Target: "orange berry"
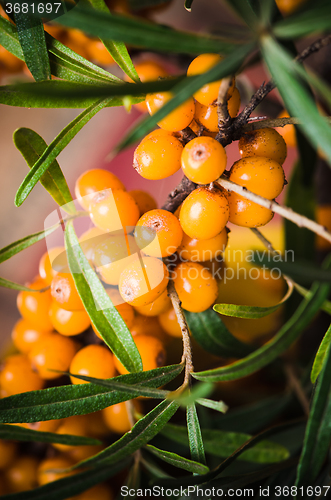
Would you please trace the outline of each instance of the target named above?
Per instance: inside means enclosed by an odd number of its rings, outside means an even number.
[[[144,178],[151,180],[157,180],[166,178],[178,171],[181,166],[181,156],[183,149],[182,143],[172,134],[166,130],[158,129],[147,135],[140,143],[137,147],[134,153],[133,165],[136,171]]]
[[[68,266],[66,252],[64,247],[54,247],[44,253],[40,260],[39,265],[39,271],[40,277],[44,280],[47,285],[50,285],[53,279],[58,272],[69,272],[69,268]]]
[[[205,53],[207,54],[202,54],[195,58],[191,63],[187,71],[187,76],[192,76],[206,72],[221,61],[222,61],[223,57],[217,54],[209,53]],[[217,100],[218,96],[219,88],[222,80],[217,80],[217,81],[206,84],[199,90],[194,94],[195,99],[202,104],[206,106],[213,104]],[[231,95],[234,88],[235,82],[234,79],[232,85],[229,91],[229,95]]]
[[[231,168],[229,178],[231,181],[244,187],[248,190],[256,194],[264,197],[268,199],[272,199],[278,196],[281,192],[284,186],[285,180],[285,175],[282,166],[272,159],[259,157],[247,157],[235,162]]]
[[[107,426],[111,431],[119,434],[123,434],[131,430],[131,425],[128,413],[126,402],[122,402],[113,405],[102,410],[102,414],[104,421]],[[140,404],[136,401],[132,401],[133,405],[140,411]]]
[[[61,418],[56,420],[52,420],[36,422],[21,424],[14,424],[16,425],[20,425],[28,429],[35,430],[41,432],[55,432],[61,424],[62,422]]]
[[[104,450],[105,446],[103,445],[85,445],[81,446],[74,446],[70,447],[73,449],[68,450],[70,456],[74,461],[76,463],[80,462],[89,458],[99,453]],[[81,498],[80,496],[78,497],[75,496],[73,500],[77,500],[77,498]]]
[[[39,329],[46,331],[52,330],[53,328],[49,318],[49,311],[52,300],[50,290],[47,290],[43,292],[36,292],[20,291],[17,297],[17,307],[22,317],[30,322],[34,326]],[[36,278],[33,282],[28,284],[29,288],[36,290],[44,288],[48,285],[40,278]]]
[[[113,191],[105,190],[106,191],[101,191],[95,195],[90,205],[90,216],[95,225],[102,230],[111,232],[134,226],[138,220],[140,216],[139,208],[133,197],[125,191],[118,189],[114,189]]]
[[[79,176],[75,185],[75,195],[81,205],[85,210],[89,210],[90,203],[95,193],[109,189],[118,189],[125,190],[124,184],[120,181],[116,175],[109,171],[104,169],[90,169]]]
[[[142,62],[135,64],[135,68],[141,81],[141,82],[154,81],[158,80],[160,78],[164,78],[168,75],[163,66],[155,61],[151,60],[147,60]],[[142,102],[135,105],[133,105],[143,113],[148,112],[146,102]],[[126,74],[124,77],[124,81],[133,82]]]
[[[75,474],[75,471],[65,472],[60,472],[73,466],[74,462],[70,458],[66,456],[56,456],[56,457],[44,459],[39,465],[37,472],[38,484],[42,486],[62,478]]]
[[[100,439],[98,438],[103,438],[109,434],[109,431],[107,427],[104,422],[101,411],[97,411],[92,413],[80,416],[81,418],[86,420],[87,424],[88,434],[90,437]]]
[[[180,224],[177,218],[169,211],[161,209],[155,209],[144,214],[138,221],[134,233],[136,242],[139,248],[147,255],[154,257],[166,257],[174,253],[179,246],[182,240],[183,232]]]
[[[164,312],[159,315],[158,319],[161,326],[166,332],[169,336],[181,338],[182,337],[182,333],[175,311],[173,307],[171,307],[171,308]]]
[[[287,149],[286,144],[282,136],[277,131],[272,128],[266,128],[247,132],[239,139],[239,151],[242,158],[249,157],[264,157],[273,160],[281,165],[284,163],[287,155]]]
[[[162,261],[152,257],[144,257],[133,262],[122,271],[119,282],[119,291],[124,301],[129,303],[134,306],[140,306],[145,305],[157,299],[167,287],[168,281],[168,269]]]
[[[180,212],[180,223],[185,233],[192,238],[203,239],[209,239],[214,237],[224,229],[229,217],[229,206],[227,196],[224,190],[216,188],[210,189],[199,187],[192,192],[183,202]]]
[[[315,217],[316,217],[316,222],[325,227],[329,231],[331,231],[331,204],[326,205],[317,205]],[[320,250],[326,250],[330,249],[331,245],[329,241],[316,234],[316,248]]]
[[[212,238],[205,240],[199,240],[190,237],[184,233],[181,245],[178,249],[178,254],[182,260],[188,260],[194,262],[203,262],[212,260],[212,259],[221,257],[226,247],[228,240],[228,235],[225,227],[220,233]]]
[[[142,306],[134,308],[141,315],[150,317],[157,316],[171,307],[171,301],[168,295],[167,288],[157,299],[149,304]]]
[[[77,311],[84,310],[84,306],[76,288],[76,286],[72,274],[68,273],[58,273],[53,279],[51,286],[51,294],[53,298],[61,308],[70,311]]]
[[[56,432],[57,434],[61,435],[65,434],[79,436],[88,436],[88,422],[85,416],[75,415],[64,419],[58,428]],[[74,445],[70,445],[57,443],[52,443],[52,446],[57,449],[65,452],[73,450],[75,447]]]
[[[232,118],[236,117],[239,111],[241,103],[241,99],[239,91],[237,87],[234,87],[233,92],[229,99],[228,100],[227,104],[229,116]]]
[[[46,380],[59,378],[63,374],[51,370],[64,371],[62,372],[68,371],[71,362],[77,350],[76,343],[71,339],[55,333],[47,335],[47,338],[42,339],[29,353],[29,357],[33,367],[36,369],[41,377]]]
[[[229,216],[229,222],[240,226],[249,227],[258,227],[262,226],[266,224],[271,220],[274,215],[272,211],[253,202],[248,200],[245,198],[232,192],[228,195],[230,215]]]
[[[72,360],[69,369],[70,373],[80,375],[103,379],[112,378],[115,374],[115,368],[112,354],[108,348],[98,345],[91,344],[79,350]],[[89,382],[74,377],[70,377],[73,384],[85,384]]]
[[[221,176],[226,167],[227,157],[224,149],[222,145],[214,139],[209,137],[197,137],[192,140],[184,147],[181,159],[182,168],[185,175],[192,181],[199,184],[207,184],[216,180]]]
[[[137,314],[134,319],[133,325],[130,330],[133,337],[140,335],[151,336],[158,338],[165,345],[169,339],[164,331],[161,327],[157,319],[157,317],[153,316],[149,316],[149,317]]]
[[[77,335],[81,333],[87,329],[91,324],[89,316],[85,310],[77,311],[68,311],[60,307],[57,302],[53,301],[50,310],[50,319],[54,329],[62,335],[67,336],[72,336]]]
[[[112,235],[110,235],[95,247],[94,256],[94,265],[102,280],[106,283],[112,285],[118,285],[120,276],[126,266],[138,259],[138,253],[139,249],[133,236],[127,235],[122,231]]]
[[[158,122],[158,126],[165,130],[173,132],[179,131],[187,127],[192,121],[194,117],[195,106],[193,98],[190,98]],[[148,94],[146,97],[146,102],[149,114],[153,115],[165,104],[172,99],[173,95],[171,92],[159,92],[161,93]]]
[[[92,267],[93,267],[94,263],[94,259],[95,249],[98,244],[102,242],[110,236],[105,232],[96,227],[94,227],[84,232],[80,237],[79,241],[82,251]]]
[[[200,312],[204,311],[213,305],[217,297],[218,291],[217,281],[208,270],[198,263],[188,262],[184,262],[177,266],[174,271],[174,284],[183,308],[191,312]]]
[[[22,492],[26,490],[31,490],[37,486],[37,475],[38,461],[36,457],[30,456],[22,456],[16,458],[15,463],[10,466],[5,472],[5,480],[10,492],[14,493],[18,492]]]
[[[86,34],[81,31],[77,29],[71,28],[67,30],[66,35],[65,45],[78,54],[86,59],[88,56],[88,46],[91,40]]]
[[[17,443],[11,441],[0,439],[0,469],[5,469],[10,466],[13,462],[17,454]]]
[[[166,358],[166,352],[163,344],[158,338],[145,335],[136,335],[134,339],[142,360],[143,370],[146,371],[154,369],[164,365]],[[125,374],[129,373],[126,369],[118,359],[119,358],[114,357],[116,369],[121,374]]]
[[[77,496],[75,496],[75,500],[113,500],[114,496],[111,490],[108,485],[104,484],[99,484],[85,491]],[[76,447],[79,448],[83,448],[81,447]]]
[[[93,40],[90,40],[86,47],[89,60],[93,61],[102,66],[106,66],[114,64],[114,60],[111,55],[108,51],[103,42],[97,39]]]
[[[31,364],[27,356],[22,354],[16,354],[18,355],[13,355],[6,358],[4,365],[0,373],[0,384],[2,389],[7,392],[7,396],[42,389],[44,386],[44,382],[40,376],[32,369]]]
[[[278,133],[282,136],[285,141],[286,145],[289,147],[295,148],[297,147],[297,143],[295,126],[290,124],[288,125],[283,126],[285,127],[278,127],[277,129]],[[282,118],[289,117],[289,115],[286,110],[283,110],[278,116],[277,118]]]
[[[197,130],[194,130],[197,134],[199,130],[199,125],[203,125],[207,131],[215,133],[219,131],[218,122],[217,105],[204,106],[197,101],[195,108],[195,119],[198,125]],[[228,108],[228,112],[231,118],[236,117],[239,111],[241,102],[240,98],[240,94],[237,88],[235,86],[232,96],[228,100],[227,104]]]
[[[52,36],[58,40],[62,41],[65,35],[65,30],[60,26],[52,24],[46,23],[44,25],[44,30]]]
[[[2,66],[5,68],[6,72],[12,73],[16,73],[21,71],[24,63],[1,45],[0,46],[0,66]]]
[[[49,333],[44,331],[37,329],[28,321],[24,319],[20,319],[14,326],[11,334],[13,342],[15,346],[20,352],[24,354],[28,353],[39,340],[45,337]]]
[[[277,5],[282,14],[286,17],[286,16],[290,15],[301,7],[301,5],[302,5],[308,1],[306,0],[276,0]]]
[[[132,190],[128,192],[132,196],[136,202],[139,208],[140,212],[140,216],[149,211],[157,208],[157,203],[153,197],[148,193],[144,191],[140,190]]]

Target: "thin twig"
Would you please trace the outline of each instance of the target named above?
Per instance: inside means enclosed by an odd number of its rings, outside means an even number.
[[[276,251],[273,246],[271,242],[261,233],[259,229],[255,228],[250,228],[251,230],[258,238],[268,250],[271,254],[275,255],[279,255],[279,252]]]
[[[305,415],[309,416],[309,412],[310,410],[309,406],[309,402],[297,377],[292,366],[287,363],[284,365],[284,369],[289,385],[296,395],[304,411]]]
[[[302,215],[298,214],[291,209],[287,207],[280,205],[273,200],[269,200],[249,191],[244,186],[240,186],[229,180],[221,176],[216,182],[229,192],[233,192],[249,200],[274,212],[291,221],[300,227],[304,227],[319,235],[331,243],[331,233],[326,230],[326,228]]]
[[[301,123],[300,119],[295,117],[283,117],[285,118],[265,119],[254,122],[250,122],[243,126],[242,131],[246,132],[264,128],[275,127],[283,127],[290,124],[297,125]],[[326,121],[328,121],[331,125],[331,117],[325,117]]]
[[[168,196],[162,208],[163,209],[171,212],[175,212],[176,210],[188,195],[196,188],[196,184],[191,181],[186,177],[184,176],[181,181],[177,186]]]
[[[225,127],[226,129],[231,119],[228,110],[228,92],[233,81],[233,77],[229,75],[229,77],[222,79],[219,89],[217,103],[218,126],[220,133]]]
[[[190,379],[190,375],[194,370],[193,366],[192,357],[191,344],[189,330],[183,311],[181,307],[181,303],[177,293],[174,284],[170,278],[168,286],[168,294],[170,298],[177,317],[178,322],[180,326],[182,332],[183,348],[183,353],[181,362],[185,364],[185,373],[184,382],[182,388],[186,387],[189,383]]]

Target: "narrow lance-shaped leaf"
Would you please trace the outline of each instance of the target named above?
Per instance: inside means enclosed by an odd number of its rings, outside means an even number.
[[[287,301],[292,294],[294,288],[292,282],[287,281],[288,286],[288,290],[286,294],[281,301],[277,304],[273,306],[265,307],[251,306],[228,304],[216,304],[212,307],[216,312],[226,316],[241,318],[255,319],[264,317],[274,312]]]
[[[209,471],[208,467],[198,462],[179,456],[178,454],[159,449],[151,445],[147,445],[147,450],[155,456],[160,459],[166,462],[175,467],[197,474],[203,474]]]
[[[331,6],[329,0],[318,0],[320,1],[307,2],[302,11],[286,19],[279,21],[273,28],[275,35],[280,38],[291,39],[308,35],[311,33],[318,31],[320,32],[329,30],[331,27]]]
[[[303,297],[307,297],[307,298],[311,297],[311,291],[295,283],[295,285],[294,285],[297,292]],[[331,315],[331,302],[327,300],[325,300],[321,306],[321,310],[322,310],[330,315]]]
[[[24,13],[20,11],[14,14],[20,44],[24,55],[24,59],[35,80],[38,81],[49,79],[51,79],[51,73],[43,25],[41,19],[28,13]]]
[[[115,404],[131,399],[132,392],[101,387],[94,384],[78,384],[76,385],[67,385],[29,392],[0,399],[0,422],[7,423],[35,422],[69,417],[73,415],[82,415],[94,412]],[[138,384],[148,388],[155,388],[165,384],[172,380],[181,373],[184,365],[173,365],[167,367],[159,368],[149,371],[119,376],[112,379],[112,383],[117,382],[134,386]]]
[[[98,277],[95,272],[91,267],[80,246],[72,224],[69,222],[66,227],[65,234],[65,241],[68,258],[69,267],[73,276],[76,287],[86,310],[93,323],[105,342],[129,372],[130,371],[136,372],[142,370],[142,363],[140,355],[130,332],[121,316],[111,301]]]
[[[226,413],[228,410],[228,406],[222,401],[215,401],[210,399],[200,398],[196,398],[196,403],[200,404],[200,405],[214,410],[219,412]]]
[[[107,106],[109,100],[102,100],[97,102],[81,113],[61,131],[61,133],[54,139],[31,169],[27,175],[16,193],[15,202],[16,206],[20,206],[25,200],[36,184],[45,173],[55,159],[90,119],[100,110]]]
[[[203,439],[202,437],[200,425],[197,413],[195,404],[194,403],[186,407],[188,408],[186,410],[187,428],[188,438],[190,451],[192,460],[201,464],[206,465],[205,452]]]
[[[254,32],[257,28],[258,24],[258,19],[256,15],[255,9],[254,9],[252,4],[257,3],[253,0],[227,0],[227,2],[246,23]],[[263,0],[266,1],[268,0]]]
[[[15,131],[13,136],[14,144],[21,153],[30,168],[35,164],[47,148],[47,145],[41,136],[32,130],[27,128],[20,128]],[[50,166],[46,173],[39,179],[44,188],[50,193],[53,198],[60,206],[65,205],[73,201],[70,191],[62,171],[56,159]],[[71,203],[69,206],[73,206]]]
[[[98,454],[91,458],[85,460],[74,466],[72,469],[84,467],[110,465],[115,463],[129,456],[146,444],[157,435],[175,413],[179,406],[175,401],[169,401],[165,400],[137,422],[130,431],[123,435],[120,439]]]
[[[126,47],[124,43],[119,41],[117,42],[110,40],[101,39],[110,54],[114,60],[120,67],[131,79],[135,81],[139,81],[139,77],[136,71]],[[108,14],[110,13],[108,8],[103,0],[88,0],[95,9]]]
[[[311,373],[311,383],[315,383],[323,367],[324,362],[326,357],[328,353],[329,347],[331,343],[331,324],[324,336],[317,353],[315,357]]]
[[[318,378],[306,429],[303,447],[297,471],[296,486],[309,485],[313,484],[319,473],[329,449],[331,437],[331,428],[330,424],[331,418],[331,344],[329,343],[322,368]]]
[[[57,443],[75,446],[86,445],[97,445],[102,443],[99,440],[83,436],[61,434],[48,432],[44,432],[13,425],[8,425],[0,424],[0,438],[4,439],[20,441],[28,441],[50,443]]]
[[[6,279],[0,277],[0,287],[2,287],[10,289],[22,291],[37,292],[44,291],[45,289],[46,288],[35,290],[37,289],[31,289],[28,287]]]
[[[186,406],[194,404],[198,398],[205,397],[212,393],[214,388],[214,385],[210,383],[200,383],[195,385],[191,388],[185,390],[178,393],[177,392],[171,393],[171,399],[175,400],[182,406]]]
[[[234,380],[248,375],[256,371],[265,366],[275,359],[290,346],[307,326],[310,322],[326,298],[330,287],[325,284],[313,284],[311,296],[303,300],[300,305],[292,316],[282,327],[272,340],[245,358],[224,367],[191,374],[192,376],[200,380],[210,381],[215,382],[219,381]],[[327,261],[325,268],[330,268],[330,261]]]

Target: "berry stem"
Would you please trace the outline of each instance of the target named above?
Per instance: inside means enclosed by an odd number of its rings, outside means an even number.
[[[268,119],[263,119],[259,121],[250,122],[243,126],[242,131],[246,132],[249,131],[257,130],[265,128],[276,127],[283,127],[290,124],[296,125],[301,123],[299,119],[295,117],[286,117],[282,118]],[[331,125],[331,117],[325,117],[328,121]]]
[[[305,393],[295,372],[294,368],[291,364],[287,363],[284,365],[284,369],[289,387],[293,390],[299,401],[306,416],[308,417],[310,412],[309,402]]]
[[[182,387],[183,388],[188,386],[190,382],[190,374],[194,371],[192,359],[192,354],[190,336],[188,327],[183,311],[181,307],[181,304],[173,282],[170,278],[168,286],[168,294],[171,300],[174,309],[182,332],[183,348],[183,353],[181,362],[185,364],[185,374],[184,381]]]
[[[172,192],[170,192],[162,208],[164,210],[170,211],[170,212],[174,213],[179,206],[190,193],[196,188],[196,184],[188,179],[185,175],[181,181]]]
[[[298,214],[291,209],[287,207],[280,205],[274,201],[264,198],[249,191],[244,187],[238,185],[222,176],[216,182],[229,192],[233,192],[249,200],[274,212],[291,221],[300,227],[304,227],[317,234],[331,243],[331,233],[329,232],[322,226],[304,216]]]
[[[228,110],[227,99],[229,89],[233,80],[233,76],[229,76],[229,77],[222,79],[222,82],[219,88],[217,103],[217,107],[218,123],[219,132],[222,133],[222,130],[228,127],[231,120]]]

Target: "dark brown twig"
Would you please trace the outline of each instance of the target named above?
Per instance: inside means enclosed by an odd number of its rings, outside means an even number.
[[[171,192],[169,194],[162,208],[163,209],[174,213],[187,196],[196,188],[196,184],[191,181],[186,177],[184,176],[181,181],[175,189]]]

